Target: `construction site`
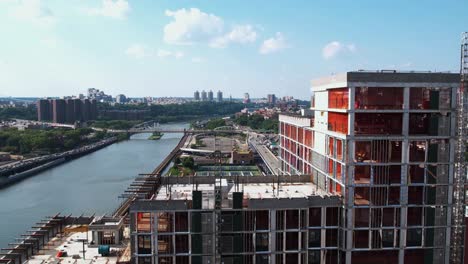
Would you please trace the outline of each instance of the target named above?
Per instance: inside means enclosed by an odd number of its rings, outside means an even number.
[[[220,131],[187,132],[176,147],[153,172],[139,175],[121,196],[123,202],[111,216],[93,217],[51,216],[41,221],[0,254],[0,263],[118,263],[152,264],[167,263],[195,264],[202,263],[275,263],[341,264],[362,263],[402,264],[409,263],[468,263],[466,249],[465,185],[467,174],[465,157],[468,101],[465,89],[468,85],[468,32],[462,35],[460,73],[401,71],[353,71],[312,80],[311,85],[314,96],[311,107],[314,117],[297,115],[279,115],[279,169],[258,153],[253,133],[223,127]],[[247,133],[246,137],[225,135]]]

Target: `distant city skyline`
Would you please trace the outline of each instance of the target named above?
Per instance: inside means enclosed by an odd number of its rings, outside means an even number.
[[[268,94],[289,95],[302,99],[310,99],[310,80],[320,76],[360,69],[375,70],[383,69],[447,71],[458,72],[460,32],[466,31],[467,20],[464,11],[468,9],[468,2],[458,0],[439,2],[394,1],[386,2],[365,0],[357,6],[354,2],[303,1],[277,2],[251,1],[219,2],[201,1],[181,2],[177,1],[79,0],[0,0],[0,33],[2,37],[0,44],[0,97],[6,96],[23,97],[66,96],[94,87],[113,95],[124,94],[129,97],[164,96],[190,97],[194,90],[222,90],[225,97],[242,98],[247,91],[252,98],[264,97]]]

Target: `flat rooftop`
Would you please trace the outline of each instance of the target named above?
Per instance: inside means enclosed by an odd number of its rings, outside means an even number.
[[[314,206],[338,206],[342,201],[342,196],[338,193],[331,193],[326,190],[319,188],[313,181],[311,175],[264,175],[260,176],[225,177],[201,176],[162,177],[161,185],[151,198],[136,200],[130,207],[130,212],[141,211],[147,211],[186,210],[192,210],[193,192],[197,190],[202,192],[202,210],[210,210],[214,209],[215,201],[215,187],[221,188],[221,196],[222,208],[229,209],[233,207],[233,194],[236,192],[243,192],[243,208],[249,209],[264,208],[262,209],[298,208],[302,208]],[[238,182],[237,186],[234,182]]]
[[[386,70],[378,70],[374,71],[364,70],[358,70],[326,76],[311,80],[312,91],[317,91],[336,88],[341,88],[348,87],[348,83],[387,83],[391,86],[397,83],[411,83],[418,85],[431,83],[438,84],[456,84],[460,83],[460,73],[441,72],[421,71],[408,71]]]
[[[55,237],[48,242],[46,247],[30,258],[24,263],[31,264],[67,263],[76,264],[95,263],[110,264],[117,263],[118,258],[117,255],[105,257],[98,253],[98,247],[88,247],[88,244],[85,244],[85,259],[83,259],[83,241],[92,241],[92,235],[90,231],[88,232],[74,232],[67,235],[60,235]],[[57,257],[58,251],[62,251],[66,252],[66,257]]]
[[[280,183],[278,192],[278,185],[273,183],[242,183],[238,185],[238,190],[244,193],[244,199],[280,199],[303,198],[307,198],[313,196],[322,196],[320,197],[335,196],[320,189],[314,183],[304,183]],[[173,184],[170,189],[162,187],[154,200],[192,200],[192,193],[196,188],[203,193],[203,199],[214,199],[214,184],[199,184],[197,188],[191,184]],[[229,183],[223,178],[222,189],[223,196],[224,196],[231,200],[233,192],[236,192],[236,188],[233,183]]]

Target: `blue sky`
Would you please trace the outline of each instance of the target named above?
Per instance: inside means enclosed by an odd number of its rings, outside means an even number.
[[[129,96],[192,96],[194,90],[222,90],[226,96],[241,97],[246,91],[253,97],[263,97],[270,92],[279,96],[290,95],[304,99],[310,97],[310,79],[348,70],[366,69],[370,70],[383,69],[458,71],[460,38],[461,31],[468,31],[468,1],[409,1],[405,0],[383,1],[275,1],[253,0],[245,1],[129,0],[0,0],[0,96],[61,96],[82,93],[89,87],[101,89],[112,95],[123,93]]]

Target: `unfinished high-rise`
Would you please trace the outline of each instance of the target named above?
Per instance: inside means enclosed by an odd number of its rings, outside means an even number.
[[[448,73],[380,71],[376,72],[357,71],[316,80],[311,83],[315,98],[312,104],[313,118],[296,115],[280,115],[280,146],[281,172],[279,176],[257,176],[227,177],[219,173],[212,176],[161,177],[157,175],[141,176],[128,192],[135,199],[130,206],[131,251],[134,264],[159,263],[244,263],[248,264],[273,263],[344,264],[448,263],[455,248],[459,249],[464,242],[452,243],[454,227],[455,154],[457,138],[457,97],[461,75]]]
[[[280,152],[283,174],[312,174],[312,180],[319,188],[342,197],[338,239],[339,263],[448,263],[452,247],[451,238],[455,156],[457,124],[456,120],[457,92],[460,86],[460,75],[448,73],[382,71],[375,72],[358,71],[333,76],[312,81],[314,118],[280,115]],[[327,254],[328,248],[320,248],[322,254]]]
[[[236,179],[219,179],[213,176],[165,177],[157,193],[135,200],[130,207],[130,219],[132,259],[134,263],[144,264],[161,263],[182,264],[223,263],[267,264],[272,263],[339,263],[339,229],[341,201],[339,195],[330,194],[317,188],[308,175],[295,176],[243,176]]]

